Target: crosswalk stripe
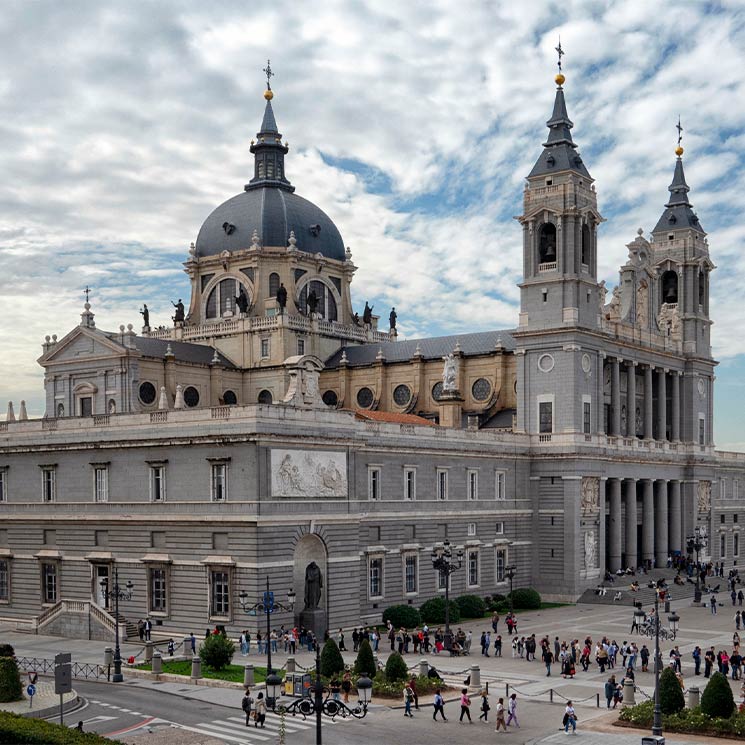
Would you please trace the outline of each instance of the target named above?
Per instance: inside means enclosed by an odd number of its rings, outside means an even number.
[[[311,723],[302,723],[302,721],[295,721],[295,719],[290,717],[286,717],[285,728],[288,731],[300,731],[313,726]],[[279,719],[270,719],[268,716],[266,720],[266,726],[273,727],[275,722],[277,727],[279,727]],[[236,717],[229,717],[228,719],[222,721],[244,723],[246,720]]]
[[[225,740],[237,743],[240,745],[251,745],[251,741],[243,738],[239,739],[235,737],[229,736],[217,730],[211,729],[201,729],[202,725],[200,723],[199,728],[181,724],[176,724],[179,728],[198,733],[204,735],[208,735],[212,737],[219,737]],[[265,736],[251,733],[252,740],[269,740],[272,738]]]
[[[220,737],[224,739],[239,743],[242,745],[250,745],[253,740],[265,741],[274,739],[274,733],[269,733],[265,730],[261,731],[252,727],[246,728],[247,732],[236,738],[237,733],[235,729],[226,727],[216,723],[199,723],[196,727],[203,728],[202,733]]]

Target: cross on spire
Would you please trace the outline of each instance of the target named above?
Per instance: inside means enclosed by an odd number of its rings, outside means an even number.
[[[90,288],[89,288],[87,284],[86,287],[84,290],[85,297],[86,299],[86,303],[90,302],[89,301]]]
[[[562,70],[562,57],[565,53],[561,45],[560,36],[559,37],[559,41],[558,45],[555,49],[558,55],[558,67],[560,74]]]
[[[678,136],[677,143],[680,148],[680,144],[681,146],[683,128],[682,128],[681,124],[680,115],[678,121],[676,128],[678,131]]]
[[[267,78],[267,90],[271,90],[270,79],[274,74],[271,69],[270,65],[270,61],[268,58],[267,62],[267,66],[263,70]]]

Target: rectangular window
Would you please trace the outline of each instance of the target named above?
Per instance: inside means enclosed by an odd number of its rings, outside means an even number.
[[[544,401],[539,403],[539,433],[542,434],[553,433],[553,403],[549,401],[549,402]]]
[[[0,502],[7,501],[7,468],[0,468]]]
[[[495,534],[498,535],[503,535],[504,533],[504,522],[500,521],[501,522],[496,522],[495,527]]]
[[[219,570],[211,570],[211,591],[210,610],[211,616],[219,616],[224,617],[229,615],[230,610],[229,595],[229,576],[227,571]]]
[[[104,502],[108,501],[108,466],[96,466],[94,469],[94,500],[97,502]]]
[[[161,502],[165,500],[165,489],[166,485],[165,478],[165,466],[161,465],[150,466],[150,498],[151,502]]]
[[[269,358],[270,354],[270,339],[261,339],[261,358],[264,359]]]
[[[377,467],[372,468],[368,468],[368,496],[370,500],[376,500],[380,499],[381,491],[381,470]]]
[[[53,604],[57,602],[58,596],[57,567],[57,563],[42,563],[42,602],[45,604]]]
[[[495,471],[495,495],[497,500],[506,500],[506,475],[504,471]]]
[[[479,552],[476,550],[468,550],[468,583],[469,587],[475,587],[479,585]]]
[[[56,497],[56,469],[53,467],[42,468],[42,491],[43,501],[48,502],[54,501]]]
[[[165,531],[151,531],[151,548],[166,548],[166,535]]]
[[[726,535],[722,534],[720,537],[720,558],[722,559],[726,558]]]
[[[371,557],[369,560],[369,594],[370,598],[379,598],[383,596],[383,561],[382,557]]]
[[[723,524],[724,524],[726,519],[725,514],[721,513],[723,514],[720,514],[720,523]]]
[[[80,416],[84,417],[88,417],[92,415],[92,397],[80,397]]]
[[[474,522],[469,522],[467,526],[467,534],[470,538],[477,535],[477,524]]]
[[[301,356],[306,354],[305,353],[305,339],[298,339],[297,342],[297,354]]]
[[[467,472],[467,484],[468,500],[478,500],[478,471],[470,468]]]
[[[443,469],[437,469],[437,498],[440,500],[447,500],[448,496],[448,471]]]
[[[733,557],[738,559],[739,555],[739,533],[734,533],[733,538]]]
[[[699,444],[703,446],[706,444],[706,436],[705,423],[705,419],[703,415],[699,415]]]
[[[216,502],[226,501],[227,496],[227,464],[223,463],[213,463],[211,466],[211,501]]]
[[[733,480],[733,487],[732,498],[734,499],[738,499],[739,497],[739,481],[737,480]]]
[[[0,601],[9,601],[10,597],[10,573],[9,560],[4,559],[0,561]]]
[[[733,513],[733,523],[737,524],[738,522],[738,513]]]
[[[584,434],[591,434],[591,403],[588,401],[583,401],[583,430]]]
[[[406,554],[404,560],[405,582],[405,592],[408,594],[416,594],[418,590],[417,575],[418,575],[417,566],[417,554]]]
[[[167,592],[166,583],[167,577],[165,568],[151,568],[149,571],[150,611],[155,612],[165,613],[167,609]]]
[[[95,530],[94,533],[94,542],[97,547],[106,547],[109,545],[108,536],[108,530]]]
[[[497,583],[506,582],[505,573],[505,569],[507,562],[507,549],[498,548],[496,552],[495,578]]]
[[[404,468],[404,498],[407,500],[412,501],[416,499],[416,469],[412,468]]]
[[[722,500],[726,499],[726,479],[722,478],[720,480],[720,499]]]

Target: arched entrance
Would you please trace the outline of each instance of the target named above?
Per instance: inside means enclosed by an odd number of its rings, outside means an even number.
[[[328,610],[328,553],[324,541],[316,533],[309,533],[302,536],[295,545],[293,572],[293,589],[297,596],[296,617],[300,624],[312,630],[320,640],[327,629]],[[306,582],[306,572],[309,576]],[[320,588],[316,585],[320,581]],[[313,566],[317,567],[317,572]]]

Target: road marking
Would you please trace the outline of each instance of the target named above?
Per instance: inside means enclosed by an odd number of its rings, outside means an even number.
[[[114,732],[107,733],[102,736],[107,737],[112,737],[126,733],[135,730],[142,728],[156,719],[156,717],[148,717],[137,724]]]
[[[240,739],[226,735],[218,730],[210,729],[202,729],[181,724],[172,723],[174,726],[197,733],[214,737],[219,737],[223,739],[238,743],[240,745],[251,745],[251,741],[242,738]],[[260,740],[263,741],[272,739],[270,737],[258,734],[251,733],[252,739]]]
[[[304,724],[301,722],[297,722],[292,719],[287,719],[286,717],[285,728],[288,732],[301,731],[313,726],[313,724]],[[223,720],[226,724],[230,722],[236,722],[241,723],[237,726],[241,725],[245,726],[245,720],[238,717],[230,717],[226,720]],[[279,726],[279,719],[276,720],[267,718],[266,724],[270,729],[274,727],[276,722],[277,729]]]

